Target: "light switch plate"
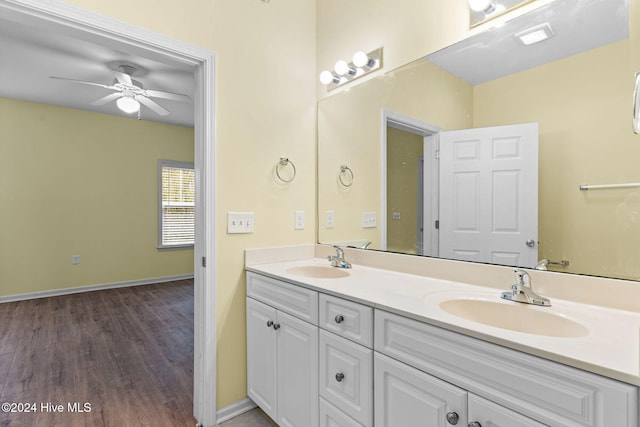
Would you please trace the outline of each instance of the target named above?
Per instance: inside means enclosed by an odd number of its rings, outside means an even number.
[[[361,227],[364,228],[374,228],[377,226],[376,221],[376,212],[363,212],[362,214],[362,218]]]
[[[228,219],[227,234],[233,234],[254,233],[254,212],[228,212]]]
[[[335,224],[334,222],[335,218],[335,212],[333,211],[325,211],[325,220],[326,218],[325,225],[327,229],[329,229],[334,228]]]
[[[304,228],[304,211],[300,210],[296,210],[298,211],[295,211],[295,220],[294,229],[299,230],[305,229]]]

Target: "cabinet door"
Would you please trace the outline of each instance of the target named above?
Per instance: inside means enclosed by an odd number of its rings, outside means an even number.
[[[363,425],[372,426],[373,373],[372,369],[373,357],[373,350],[367,348],[323,330],[320,330],[320,395],[335,406]]]
[[[467,413],[467,392],[416,369],[380,354],[375,353],[374,360],[374,422],[376,427],[400,427],[415,426],[446,427],[452,425],[466,426],[468,422]],[[447,422],[447,415],[454,417],[454,413],[458,420],[453,423]]]
[[[268,322],[276,322],[276,309],[247,297],[246,307],[247,325],[247,382],[248,396],[271,418],[276,419],[276,411],[277,407],[276,370],[277,351],[276,344],[276,332],[272,326],[268,326]]]
[[[479,422],[482,427],[545,427],[545,424],[540,423],[497,404],[469,393],[468,400],[469,421]]]
[[[278,325],[277,334],[278,356],[277,360],[278,380],[277,388],[278,392],[278,424],[282,427],[317,427],[319,423],[318,368],[318,327],[293,317],[283,312],[278,312]]]

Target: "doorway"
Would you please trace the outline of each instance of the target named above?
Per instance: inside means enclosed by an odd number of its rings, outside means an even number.
[[[61,3],[35,2],[19,3],[9,0],[0,0],[0,12],[4,18],[39,28],[63,32],[79,40],[85,40],[120,50],[124,52],[143,55],[161,61],[177,62],[193,69],[196,85],[194,104],[194,160],[196,175],[196,235],[194,251],[194,415],[202,425],[216,425],[216,367],[215,276],[215,199],[206,195],[213,195],[215,186],[215,139],[214,82],[215,58],[214,53],[173,39],[105,17],[89,13],[81,9]]]
[[[381,173],[381,250],[429,256],[438,256],[438,236],[437,223],[439,212],[439,193],[438,136],[441,129],[436,126],[393,111],[383,110],[382,114]],[[388,191],[388,187],[394,189],[394,194]],[[400,187],[405,189],[401,192],[397,192]],[[396,166],[389,164],[396,162]]]

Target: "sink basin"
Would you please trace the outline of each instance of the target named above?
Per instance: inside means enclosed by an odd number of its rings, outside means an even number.
[[[290,274],[295,275],[312,278],[343,278],[349,276],[349,274],[345,269],[341,269],[336,267],[328,266],[295,266],[287,269],[286,272]]]
[[[582,337],[588,335],[588,329],[576,321],[555,313],[547,311],[548,308],[539,307],[518,303],[512,303],[508,304],[479,299],[452,299],[443,301],[439,305],[441,309],[455,316],[494,327],[537,335],[557,337]]]

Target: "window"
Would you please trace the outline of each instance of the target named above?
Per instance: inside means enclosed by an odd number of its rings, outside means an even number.
[[[195,238],[195,174],[193,163],[159,160],[159,186],[160,190],[159,199],[159,248],[193,247]]]

